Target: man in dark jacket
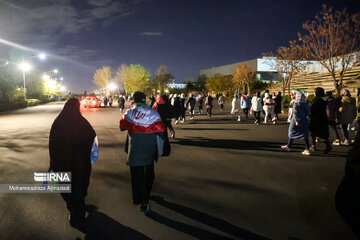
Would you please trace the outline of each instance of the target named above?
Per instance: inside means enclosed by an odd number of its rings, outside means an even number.
[[[50,169],[56,172],[71,172],[72,176],[72,193],[61,193],[62,198],[64,199],[70,212],[70,225],[77,228],[81,227],[85,219],[85,198],[89,184],[91,169],[91,162],[90,157],[92,145],[96,136],[95,132],[87,120],[81,115],[80,108],[80,104],[78,99],[72,98],[67,101],[62,111],[55,120],[51,128],[49,140],[50,164]]]
[[[336,208],[339,213],[344,220],[351,228],[355,233],[360,240],[360,132],[358,132],[356,136],[353,148],[348,151],[347,158],[345,168],[345,174],[342,181],[337,190],[335,197],[335,202]]]
[[[312,145],[311,150],[315,151],[316,149],[316,138],[318,138],[325,139],[326,149],[325,147],[324,153],[328,153],[331,149],[332,148],[330,144],[328,139],[329,137],[328,118],[326,112],[327,99],[325,97],[325,93],[323,88],[319,87],[315,89],[315,97],[312,103],[311,108],[310,123],[309,128],[311,132],[312,140]]]
[[[278,118],[278,114],[281,114],[282,110],[282,95],[281,91],[279,91],[274,100],[276,104],[274,110],[276,117],[277,120]]]
[[[125,98],[121,95],[120,94],[118,101],[118,106],[121,112],[123,112],[123,111],[125,107]]]
[[[192,120],[194,116],[194,112],[196,101],[194,96],[192,93],[191,97],[188,98],[186,102],[186,107],[187,109],[190,105],[190,119]]]
[[[213,99],[210,92],[209,92],[206,98],[205,99],[205,107],[207,110],[207,114],[208,118],[211,118],[213,105]]]
[[[158,155],[157,140],[157,135],[165,136],[165,128],[159,114],[154,110],[146,105],[146,97],[144,93],[140,92],[135,92],[133,96],[134,100],[133,108],[128,110],[124,115],[120,121],[120,127],[121,131],[128,130],[128,143],[125,150],[128,154],[127,164],[130,166],[130,171],[131,177],[133,202],[135,205],[139,205],[139,210],[146,212],[150,212],[150,208],[148,202],[154,178],[154,160],[157,160]]]
[[[333,131],[335,135],[336,139],[333,141],[333,145],[340,145],[340,138],[339,134],[337,130],[337,125],[336,123],[338,112],[340,105],[340,98],[334,98],[331,91],[327,91],[329,92],[326,92],[326,95],[328,102],[326,110],[328,119],[328,124]]]

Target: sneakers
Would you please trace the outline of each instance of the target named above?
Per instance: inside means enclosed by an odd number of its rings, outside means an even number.
[[[311,145],[310,150],[312,152],[316,151],[316,146],[315,145]]]
[[[306,149],[301,153],[304,155],[311,155],[310,151],[307,149]]]
[[[178,120],[177,121],[176,119],[175,124],[178,124]]]
[[[288,145],[285,145],[281,146],[281,148],[282,150],[290,152],[291,150],[290,146],[289,148]]]
[[[139,207],[139,211],[147,213],[151,211],[150,206],[149,208],[149,204],[140,204]]]
[[[240,116],[237,120],[239,123],[241,120]]]
[[[348,140],[346,139],[345,139],[339,143],[342,145],[349,146],[350,144]]]
[[[274,126],[276,123],[276,121],[273,121]]]
[[[341,140],[337,139],[335,141],[334,140],[332,144],[338,146],[340,145],[340,141]]]

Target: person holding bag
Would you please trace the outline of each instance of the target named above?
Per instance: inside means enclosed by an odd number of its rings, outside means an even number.
[[[125,113],[120,121],[120,130],[123,131],[128,130],[127,141],[125,150],[128,154],[127,163],[130,167],[131,180],[132,184],[132,189],[133,203],[139,206],[139,210],[146,213],[150,211],[150,208],[148,202],[154,179],[154,161],[157,161],[159,155],[158,146],[158,136],[164,138],[166,130],[158,112],[146,105],[146,97],[144,93],[140,92],[135,92],[133,96],[134,100],[133,108],[130,109]]]

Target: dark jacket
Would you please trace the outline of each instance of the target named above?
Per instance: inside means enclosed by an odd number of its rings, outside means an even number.
[[[276,104],[274,110],[274,112],[277,114],[281,114],[282,110],[282,97],[281,95],[277,95],[274,100]]]
[[[342,96],[341,103],[340,102],[339,116],[338,116],[340,124],[348,124],[353,122],[356,116],[356,102],[354,98],[346,96]]]
[[[87,120],[80,114],[80,104],[78,100],[73,98],[73,99],[68,100],[63,109],[52,125],[49,140],[50,164],[51,170],[58,172],[72,172],[72,191],[82,195],[86,195],[88,185],[91,171],[91,162],[90,157],[92,145],[96,134],[94,130]]]
[[[189,97],[186,102],[186,106],[187,108],[190,104],[190,108],[193,109],[194,109],[196,102],[195,98],[193,97]]]
[[[340,105],[341,98],[333,98],[333,97],[328,99],[327,109],[326,110],[329,123],[330,122],[335,122],[337,118],[338,114],[338,112]]]
[[[311,108],[310,123],[309,128],[313,135],[314,135],[321,138],[326,139],[329,137],[328,118],[326,112],[326,107],[327,103],[324,97],[315,97],[315,98],[312,103]]]

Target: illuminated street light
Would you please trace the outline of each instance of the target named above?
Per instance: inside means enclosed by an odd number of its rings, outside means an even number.
[[[53,72],[53,73],[57,74],[59,72],[58,69],[54,69]]]
[[[111,91],[113,91],[117,89],[117,85],[113,83],[111,83],[108,85],[108,89]]]
[[[62,81],[65,79],[62,77],[60,77],[59,80]]]
[[[25,62],[22,62],[20,65],[20,69],[25,72],[26,72],[32,69],[32,66],[29,64]]]
[[[65,92],[66,90],[67,89],[63,86],[61,86],[60,89],[61,92]]]
[[[38,53],[38,58],[41,60],[45,60],[47,56],[46,55],[45,53],[40,53],[39,55]]]

